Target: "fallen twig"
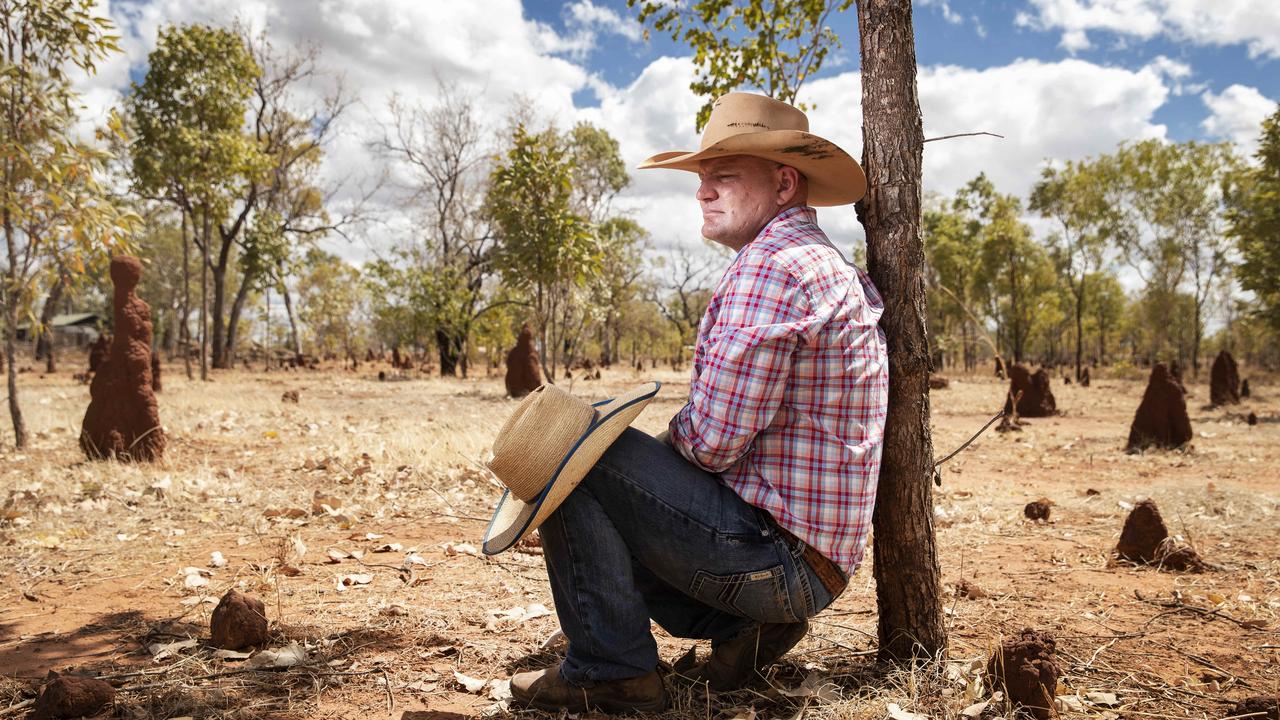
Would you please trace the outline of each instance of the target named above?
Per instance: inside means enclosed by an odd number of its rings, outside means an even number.
[[[15,705],[13,705],[7,708],[0,709],[0,717],[15,713],[34,704],[35,699],[27,699]]]

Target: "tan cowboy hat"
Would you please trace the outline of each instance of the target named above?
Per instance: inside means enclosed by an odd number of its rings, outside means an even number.
[[[493,555],[508,549],[539,525],[560,505],[607,449],[641,412],[658,391],[660,383],[650,382],[618,397],[591,404],[553,385],[543,385],[523,399],[496,436],[488,467],[507,488],[497,506],[484,538],[484,554]]]
[[[762,95],[747,93],[729,93],[716,100],[702,136],[700,149],[696,152],[676,151],[659,153],[639,164],[639,169],[668,168],[698,172],[700,162],[709,158],[732,155],[748,155],[763,158],[793,167],[806,177],[809,189],[808,204],[815,206],[831,206],[852,203],[862,198],[866,191],[865,175],[856,160],[832,142],[810,133],[807,115],[791,105]]]

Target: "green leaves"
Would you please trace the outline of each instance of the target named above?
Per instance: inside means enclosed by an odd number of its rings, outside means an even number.
[[[638,21],[687,45],[693,50],[698,76],[690,86],[694,93],[709,98],[697,115],[697,128],[700,132],[709,118],[712,100],[722,94],[742,88],[759,88],[772,97],[794,104],[797,93],[805,80],[819,70],[831,48],[840,46],[839,38],[826,24],[831,15],[842,13],[853,5],[853,0],[750,0],[744,3],[725,0],[696,0],[676,5],[666,0],[628,0],[628,7],[639,8]]]
[[[1224,189],[1227,197],[1229,230],[1241,255],[1238,276],[1243,287],[1253,292],[1258,299],[1257,314],[1266,318],[1271,327],[1280,330],[1280,106],[1263,122],[1258,150],[1255,155],[1258,165],[1240,171],[1229,177]]]
[[[564,283],[578,286],[591,274],[598,261],[598,247],[586,218],[574,212],[571,203],[574,164],[553,130],[531,135],[520,125],[505,160],[492,173],[487,206],[501,233],[501,241],[495,257],[495,265],[508,285],[526,290]]]
[[[132,147],[135,178],[141,193],[175,199],[184,199],[207,207],[216,221],[227,212],[234,189],[261,162],[258,147],[242,130],[248,102],[261,71],[241,37],[231,30],[201,25],[163,27],[156,50],[149,57],[149,69],[144,81],[135,84],[128,102],[137,135]]]

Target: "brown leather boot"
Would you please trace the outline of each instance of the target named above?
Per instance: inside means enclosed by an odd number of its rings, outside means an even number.
[[[647,712],[657,713],[666,709],[668,700],[663,682],[656,670],[640,677],[595,683],[590,687],[572,686],[559,673],[560,665],[542,670],[522,673],[512,676],[510,687],[514,701],[525,706],[551,711],[563,709],[576,713],[596,710],[608,713]]]
[[[795,623],[772,623],[753,626],[714,647],[707,661],[691,669],[686,676],[697,682],[706,682],[711,689],[717,692],[736,690],[745,686],[766,668],[784,655],[802,639],[808,630],[808,622],[803,620]]]

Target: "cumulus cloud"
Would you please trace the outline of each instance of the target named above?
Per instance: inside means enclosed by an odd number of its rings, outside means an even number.
[[[1201,124],[1210,137],[1231,141],[1240,147],[1243,153],[1251,156],[1257,148],[1263,120],[1278,110],[1277,101],[1266,97],[1255,88],[1234,83],[1218,95],[1206,90],[1201,97],[1210,114]]]
[[[1175,40],[1205,45],[1245,45],[1251,57],[1280,58],[1280,4],[1270,0],[1216,0],[1210,3],[1199,0],[1031,0],[1032,10],[1018,12],[1014,24],[1035,29],[1062,31],[1060,46],[1073,53],[1091,47],[1090,32],[1100,31],[1143,40],[1163,35]]]
[[[104,64],[97,76],[78,82],[86,100],[85,123],[101,121],[107,108],[119,105],[128,89],[130,77],[144,74],[148,55],[156,46],[159,30],[166,25],[199,22],[225,26],[234,21],[266,35],[277,49],[314,45],[320,52],[319,65],[329,79],[341,76],[346,87],[358,96],[327,149],[323,175],[329,183],[346,183],[348,201],[358,193],[357,180],[376,174],[379,164],[368,146],[390,119],[388,100],[394,94],[406,104],[433,105],[441,82],[463,87],[494,131],[504,122],[515,98],[526,98],[542,117],[573,117],[574,93],[597,82],[582,65],[562,56],[574,43],[549,27],[525,17],[520,0],[487,0],[482,3],[424,3],[393,0],[152,0],[148,1],[98,0],[98,10],[116,21],[124,52]],[[386,248],[396,227],[411,233],[411,224],[399,220],[379,229],[372,244]],[[330,247],[351,259],[367,255],[368,249],[341,244]],[[301,90],[300,101],[313,99],[328,89],[322,82]]]
[[[481,3],[407,3],[400,0],[235,0],[153,0],[149,3],[99,0],[122,27],[127,56],[110,61],[87,87],[91,105],[107,107],[119,100],[132,72],[140,74],[162,24],[188,22],[226,23],[232,17],[265,31],[278,47],[311,42],[321,49],[321,66],[342,74],[360,98],[326,155],[325,176],[336,181],[368,174],[380,165],[367,144],[389,118],[387,99],[395,92],[404,102],[433,105],[439,81],[452,83],[470,96],[495,132],[502,127],[514,97],[528,97],[541,117],[567,127],[582,119],[605,128],[618,140],[633,181],[615,204],[649,229],[658,248],[700,247],[695,175],[686,172],[633,169],[645,158],[660,151],[697,148],[694,118],[702,102],[688,89],[695,72],[691,58],[662,57],[650,63],[628,84],[612,87],[574,56],[572,36],[582,28],[631,40],[635,29],[606,7],[582,0],[564,8],[565,32],[526,18],[519,0],[487,0]],[[919,90],[926,138],[981,130],[1001,134],[1005,140],[981,136],[931,142],[925,146],[924,183],[926,192],[949,194],[984,170],[1002,192],[1026,195],[1048,159],[1084,157],[1112,151],[1120,141],[1166,136],[1165,128],[1153,119],[1158,108],[1193,75],[1185,64],[1161,57],[1138,69],[1106,67],[1075,59],[1052,62],[1020,60],[1005,66],[979,69],[947,65],[920,67]],[[812,105],[811,128],[861,158],[860,74],[846,72],[805,83],[800,100]],[[1245,104],[1256,136],[1256,91],[1232,90],[1203,97],[1214,119],[1207,132],[1243,141],[1230,122]],[[824,209],[819,215],[838,246],[849,253],[861,243],[862,232],[851,207]],[[400,216],[378,230],[375,245],[412,231],[412,220]],[[575,93],[592,88],[597,104],[589,108],[574,105]],[[366,248],[334,248],[353,260],[368,255]]]
[[[956,12],[952,9],[948,0],[918,0],[921,6],[937,8],[947,22],[953,24],[962,24],[964,20],[963,16]]]
[[[639,42],[643,36],[643,28],[634,18],[621,16],[611,8],[595,4],[590,0],[579,0],[566,5],[563,12],[567,17],[569,25],[585,27],[620,36],[632,42]]]

